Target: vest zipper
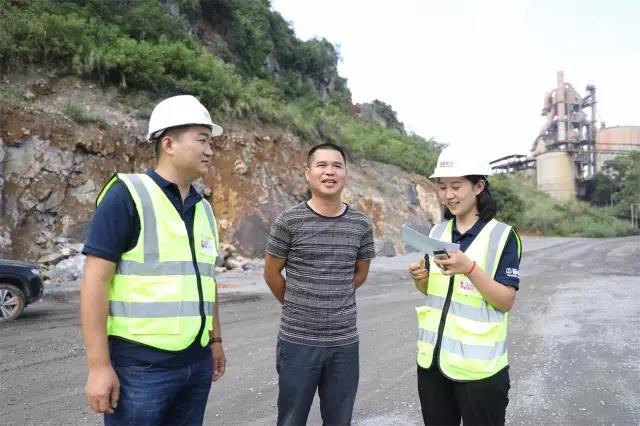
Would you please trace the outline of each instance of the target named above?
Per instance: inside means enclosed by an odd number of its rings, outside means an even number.
[[[437,341],[434,349],[432,366],[434,365],[433,363],[435,362],[439,369],[439,359],[441,343],[443,335],[446,320],[451,301],[454,284],[455,275],[451,275],[449,282],[449,286],[446,299],[443,308],[438,330]]]

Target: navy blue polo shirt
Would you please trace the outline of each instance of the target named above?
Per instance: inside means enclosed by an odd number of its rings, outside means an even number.
[[[520,281],[519,272],[519,265],[521,257],[521,239],[513,227],[501,256],[498,265],[494,279],[495,281],[504,285],[513,287],[518,290]],[[464,252],[471,244],[476,237],[489,221],[478,219],[474,225],[462,235],[458,232],[454,218],[454,222],[452,228],[452,242],[460,244],[460,250]],[[427,271],[429,268],[429,260],[427,255],[425,255],[425,264]]]
[[[84,243],[83,254],[92,255],[116,263],[124,252],[131,250],[137,243],[140,233],[140,220],[132,197],[124,183],[116,182],[107,192],[96,209]],[[201,346],[199,336],[188,349],[177,352],[161,350],[113,336],[109,336],[109,347],[112,363],[117,366],[150,365],[165,367],[174,367],[187,365],[211,355],[210,348]],[[177,185],[163,178],[153,170],[149,169],[146,172],[163,191],[185,223],[192,251],[194,243],[193,229],[196,204],[203,198],[192,185],[189,193],[183,204]]]

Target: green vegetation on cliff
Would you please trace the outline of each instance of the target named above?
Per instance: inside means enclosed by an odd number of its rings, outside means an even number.
[[[287,128],[311,143],[322,140],[341,144],[353,152],[368,158],[398,165],[407,170],[425,174],[433,168],[439,148],[437,143],[414,135],[404,136],[393,130],[360,121],[350,114],[350,95],[344,79],[337,75],[338,54],[327,40],[300,41],[280,14],[271,10],[268,0],[179,0],[169,1],[147,0],[83,0],[72,1],[38,0],[0,0],[0,69],[7,71],[40,64],[97,80],[104,84],[117,84],[136,99],[156,98],[181,93],[190,93],[199,97],[221,120],[240,119],[272,123]],[[138,92],[150,94],[139,97]]]

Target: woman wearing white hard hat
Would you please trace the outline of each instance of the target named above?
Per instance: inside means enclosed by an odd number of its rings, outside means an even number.
[[[459,244],[461,250],[425,255],[425,262],[410,264],[410,272],[416,288],[426,296],[424,305],[416,308],[418,316],[418,390],[425,424],[459,425],[462,419],[464,425],[504,425],[508,400],[509,380],[507,350],[507,321],[519,284],[519,267],[521,252],[520,238],[512,227],[494,219],[499,207],[490,192],[487,177],[490,173],[489,163],[459,148],[446,147],[440,155],[435,171],[430,177],[437,181],[439,201],[444,205],[445,221],[431,228],[430,237],[443,241]]]
[[[81,290],[81,320],[89,369],[85,392],[92,412],[104,413],[104,424],[109,425],[202,424],[212,381],[220,379],[225,371],[226,358],[223,349],[214,276],[218,242],[218,230],[211,205],[195,188],[193,183],[207,174],[212,166],[213,153],[212,138],[222,133],[222,128],[213,123],[207,109],[193,96],[181,95],[162,100],[154,109],[150,118],[147,137],[156,150],[157,165],[143,173],[119,173],[113,176],[99,194],[93,219],[87,233],[83,253],[87,256]]]

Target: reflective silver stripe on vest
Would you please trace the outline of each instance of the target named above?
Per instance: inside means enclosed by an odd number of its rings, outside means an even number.
[[[431,345],[435,346],[435,345],[437,341],[437,334],[431,331],[424,329],[420,329],[419,327],[418,334],[418,340]]]
[[[472,306],[456,302],[452,300],[448,311],[457,316],[480,322],[498,323],[504,320],[504,313],[490,308],[484,300],[482,308],[476,308]],[[426,298],[426,305],[439,310],[444,310],[445,298],[433,295],[428,295]]]
[[[203,198],[202,201],[203,208],[206,213],[208,219],[209,225],[212,230],[213,233],[216,246],[216,250],[219,242],[218,239],[217,228],[215,224],[212,207],[211,206],[209,202]]]
[[[150,263],[151,262],[140,263],[122,259],[118,265],[118,274],[125,275],[155,276],[178,275],[195,275],[192,261],[170,261]],[[210,264],[202,263],[198,262],[198,266],[201,276],[212,277],[215,271],[215,266]]]
[[[491,232],[489,239],[489,244],[487,261],[485,266],[485,270],[493,279],[493,272],[496,265],[497,258],[498,254],[498,247],[500,243],[502,236],[504,232],[509,226],[499,221]]]
[[[489,237],[489,245],[486,266],[486,271],[492,279],[495,277],[494,270],[497,266],[496,263],[498,260],[498,248],[504,232],[509,226],[501,222],[497,222]],[[482,308],[479,310],[484,318],[488,318],[484,321],[493,322],[499,322],[503,320],[505,315],[504,313],[499,311],[494,308],[483,298]],[[459,315],[454,309],[453,314]],[[465,316],[467,315],[461,314],[459,316]]]
[[[153,203],[150,195],[140,176],[132,174],[128,176],[141,199],[142,205],[142,211],[144,223],[144,258],[145,262],[154,263],[159,263],[159,250],[157,234],[157,221],[155,215],[155,211],[153,207]]]
[[[149,303],[137,302],[109,301],[109,315],[113,317],[146,318],[188,317],[189,316],[200,317],[200,305],[198,301],[165,302],[153,302]],[[209,316],[213,316],[214,306],[213,302],[204,302],[204,307],[205,315]]]
[[[431,234],[431,238],[442,240],[442,236],[443,237],[449,221],[445,221],[440,223],[433,226]]]
[[[439,310],[443,310],[444,308],[445,300],[447,300],[443,297],[430,294],[426,296],[426,305]]]
[[[506,353],[507,349],[507,344],[506,340],[496,343],[494,347],[487,346],[466,344],[443,335],[441,343],[441,348],[458,355],[466,359],[492,360]]]
[[[465,344],[459,341],[443,336],[441,343],[441,348],[467,359],[493,360],[507,352],[507,340],[499,342],[493,347],[478,345]],[[419,341],[435,346],[437,339],[437,334],[429,330],[419,329],[418,336]]]
[[[135,275],[150,276],[173,275],[195,275],[195,271],[193,261],[169,261],[161,262],[159,259],[159,251],[157,233],[157,222],[153,205],[150,195],[140,176],[133,174],[126,174],[132,183],[141,200],[142,206],[142,212],[144,224],[143,229],[144,253],[144,263],[141,263],[129,260],[120,260],[117,269],[117,273],[121,275]],[[215,265],[198,262],[198,266],[201,276],[206,276],[213,277],[215,270]],[[211,225],[213,222],[212,211],[205,206],[204,209],[207,213]]]

